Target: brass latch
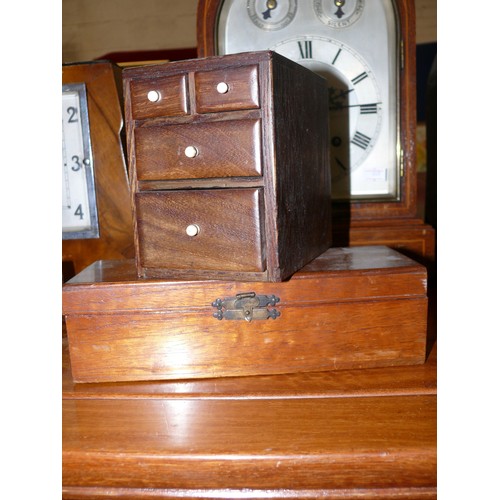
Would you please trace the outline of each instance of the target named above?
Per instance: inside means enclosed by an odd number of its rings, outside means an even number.
[[[273,295],[269,296],[265,295],[256,295],[254,291],[247,293],[241,293],[233,297],[222,299],[217,299],[211,304],[218,310],[212,315],[219,320],[225,319],[234,320],[245,320],[249,322],[253,319],[275,319],[281,314],[277,310],[267,306],[274,306],[280,301],[279,297]]]

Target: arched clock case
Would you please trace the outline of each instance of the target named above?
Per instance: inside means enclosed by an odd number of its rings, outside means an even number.
[[[334,242],[336,246],[385,245],[399,249],[412,256],[434,259],[435,231],[417,216],[416,129],[416,75],[415,10],[413,0],[209,0],[199,0],[197,15],[197,50],[200,57],[269,49],[274,50],[324,76],[329,85],[330,141]]]

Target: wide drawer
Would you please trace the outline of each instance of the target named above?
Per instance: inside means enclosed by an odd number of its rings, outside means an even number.
[[[73,374],[76,381],[87,382],[197,378],[319,371],[421,363],[425,361],[427,330],[426,268],[388,247],[331,248],[287,280],[277,283],[220,279],[198,280],[143,278],[136,276],[133,261],[96,262],[63,286],[63,310],[66,320]]]
[[[260,214],[262,210],[262,193],[260,188],[249,189],[240,189],[164,191],[139,193],[135,196],[140,263],[143,268],[160,268],[176,270],[218,270],[260,272],[265,270],[265,257],[263,253],[263,241]]]
[[[213,121],[209,123],[152,126],[139,127],[135,128],[135,147],[137,180],[162,180],[258,176],[262,175],[261,160],[261,145],[260,120],[248,120]]]
[[[233,67],[216,70],[196,72],[194,76],[196,93],[196,108],[198,113],[205,113],[259,108],[258,65],[251,66]]]
[[[160,78],[131,81],[130,88],[130,96],[132,115],[133,119],[145,119],[164,116],[180,116],[188,114],[189,108],[187,93],[187,75],[180,74]]]

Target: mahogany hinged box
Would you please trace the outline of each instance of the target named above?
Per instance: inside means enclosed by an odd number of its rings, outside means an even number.
[[[201,378],[320,371],[353,368],[418,364],[425,362],[427,328],[427,268],[387,247],[330,248],[286,281],[276,283],[209,280],[191,281],[137,278],[134,260],[98,261],[63,285],[63,303],[73,376],[76,382],[94,382]]]
[[[123,73],[128,155],[135,228],[136,267],[138,276],[147,278],[220,279],[275,282],[284,280],[329,248],[332,240],[328,133],[328,102],[326,81],[308,69],[271,51],[264,51],[166,63],[125,69]]]

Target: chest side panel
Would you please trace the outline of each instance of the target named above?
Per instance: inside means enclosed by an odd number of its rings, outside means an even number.
[[[329,163],[327,93],[326,82],[311,72],[297,65],[292,65],[281,58],[275,58],[272,69],[275,88],[273,95],[274,103],[274,125],[276,158],[276,200],[277,214],[278,252],[280,256],[280,270],[285,275],[296,271],[330,247],[332,238],[330,190],[330,168]]]

